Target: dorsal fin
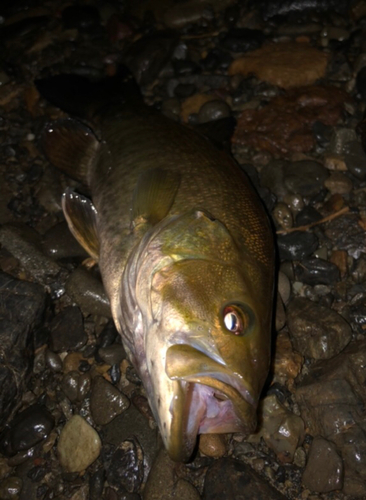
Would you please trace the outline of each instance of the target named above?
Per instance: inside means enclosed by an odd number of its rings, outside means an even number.
[[[142,223],[146,223],[150,225],[154,225],[165,217],[173,204],[180,182],[180,177],[178,173],[157,168],[146,171],[142,174],[139,179],[133,194],[132,207],[132,218],[131,222],[136,226]]]
[[[43,133],[41,141],[44,152],[50,162],[56,167],[72,178],[82,182],[87,185],[88,173],[99,147],[100,143],[90,128],[76,120],[72,119],[63,119],[48,125]]]
[[[97,261],[99,257],[99,242],[97,232],[97,212],[94,206],[90,200],[84,196],[75,192],[71,188],[67,188],[62,198],[62,205],[64,214],[70,230],[76,239],[95,261]]]

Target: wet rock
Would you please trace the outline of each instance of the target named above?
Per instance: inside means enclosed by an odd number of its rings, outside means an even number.
[[[264,35],[262,31],[253,29],[241,28],[234,28],[227,33],[223,39],[220,45],[226,49],[235,52],[245,52],[253,50],[259,48],[262,44],[264,40]]]
[[[317,359],[328,359],[333,357],[342,351],[347,345],[351,339],[352,335],[351,329],[348,323],[336,312],[302,297],[298,297],[291,302],[288,307],[288,327],[295,347],[299,352],[305,356]]]
[[[300,13],[301,18],[311,11],[316,12],[333,11],[342,14],[346,14],[349,8],[349,4],[347,0],[315,0],[311,2],[304,2],[297,0],[261,0],[255,4],[262,16],[266,20],[278,16],[288,16],[295,13]]]
[[[83,318],[79,308],[70,306],[68,307],[54,317],[50,324],[51,335],[50,338],[50,348],[56,352],[61,352],[71,350],[78,350],[87,342],[87,336],[84,330],[83,322]]]
[[[94,422],[98,425],[105,425],[112,421],[117,415],[119,415],[127,409],[129,405],[129,399],[115,387],[102,377],[97,377],[93,380],[92,391],[90,401],[90,406],[91,412]]]
[[[182,500],[200,500],[200,496],[197,490],[188,482],[178,477],[176,471],[179,465],[172,461],[169,457],[165,449],[162,449],[154,462],[149,475],[144,492],[144,500],[169,500],[174,498],[178,498]]]
[[[57,373],[62,371],[63,364],[61,359],[59,355],[48,349],[47,348],[45,355],[45,362],[48,367],[53,371]]]
[[[277,335],[275,347],[275,353],[273,361],[274,381],[282,384],[286,384],[291,387],[294,385],[294,380],[300,373],[304,360],[302,355],[294,350],[288,334],[284,331]]]
[[[311,255],[318,247],[318,240],[314,233],[310,232],[305,232],[295,231],[288,234],[283,235],[279,235],[277,239],[277,243],[281,259],[286,260],[301,260]]]
[[[254,497],[257,500],[285,500],[284,496],[263,480],[264,479],[249,466],[231,458],[224,458],[214,462],[208,469],[204,485],[203,500],[216,500],[241,498],[243,500],[253,500]]]
[[[127,440],[121,443],[114,452],[110,454],[110,460],[109,467],[107,464],[107,479],[109,484],[118,487],[121,485],[130,493],[138,491],[141,485],[144,476],[143,463],[143,452],[138,442],[135,438],[134,440]]]
[[[295,452],[298,446],[302,444],[305,434],[305,427],[302,419],[288,410],[280,403],[275,395],[271,395],[264,398],[260,405],[260,412],[262,419],[258,431],[249,437],[250,442],[258,442],[262,437],[268,446],[274,451],[280,461],[284,463],[292,463]]]
[[[127,356],[125,350],[121,344],[113,344],[103,348],[98,349],[98,354],[103,361],[107,364],[112,365],[120,364],[123,359],[126,359]]]
[[[342,489],[343,484],[343,462],[337,451],[335,444],[321,437],[316,437],[312,442],[309,452],[308,461],[302,479],[304,486],[312,491],[321,492],[327,492]]]
[[[80,267],[73,271],[65,285],[67,294],[78,304],[82,311],[88,314],[94,314],[109,317],[111,317],[110,304],[102,283],[99,279],[98,279],[90,272],[81,267]]]
[[[295,276],[297,280],[310,285],[315,285],[319,284],[332,285],[336,283],[340,278],[339,268],[334,263],[318,258],[308,258],[302,260],[301,263],[295,264],[294,268],[295,272]]]
[[[357,138],[355,130],[351,128],[341,127],[335,127],[332,132],[331,138],[329,146],[329,152],[334,154],[339,155],[343,154],[344,150],[346,144],[352,141],[356,141]]]
[[[0,486],[0,498],[3,500],[17,500],[22,489],[23,483],[22,479],[15,476],[11,476],[1,481]]]
[[[273,210],[273,217],[275,221],[281,229],[290,229],[293,225],[293,219],[291,211],[288,206],[284,203],[277,203]]]
[[[299,194],[302,196],[311,196],[317,194],[325,181],[328,177],[328,171],[319,163],[315,161],[305,160],[287,163],[284,167],[284,183],[290,193]]]
[[[279,271],[278,276],[278,281],[277,285],[278,287],[278,292],[281,297],[281,298],[285,305],[288,303],[290,297],[291,291],[291,285],[290,281],[286,275],[281,271]]]
[[[0,242],[12,255],[18,259],[22,266],[30,275],[34,281],[43,285],[47,285],[56,280],[61,272],[61,268],[51,259],[42,253],[37,242],[37,234],[26,227],[20,227],[5,225],[0,228]]]
[[[209,4],[205,2],[198,2],[195,0],[191,0],[186,2],[177,4],[167,9],[164,15],[163,20],[166,27],[172,29],[181,29],[190,24],[196,24],[205,21],[209,21],[213,19],[213,11]]]
[[[308,205],[302,210],[297,214],[296,221],[296,226],[302,226],[311,224],[315,222],[317,222],[322,219],[322,215],[315,208],[310,205]]]
[[[209,457],[218,458],[223,456],[227,451],[227,443],[224,435],[220,434],[202,434],[199,439],[199,448],[200,452]]]
[[[275,323],[275,328],[277,332],[281,330],[285,327],[286,321],[286,315],[284,305],[282,300],[280,296],[278,294],[277,297],[276,302]]]
[[[320,435],[333,442],[334,442],[343,459],[344,467],[344,492],[361,498],[365,496],[366,472],[366,445],[364,437],[366,431],[364,419],[364,407],[366,399],[365,389],[366,373],[364,368],[366,361],[366,341],[362,340],[349,346],[341,353],[332,359],[319,361],[312,366],[308,374],[297,387],[297,398],[302,416],[311,434],[315,436]]]
[[[184,99],[193,95],[197,90],[195,85],[193,84],[179,84],[175,87],[174,92],[174,93],[178,98],[182,98]],[[166,104],[165,107],[166,109]]]
[[[104,469],[100,468],[100,469],[96,471],[93,475],[90,476],[89,484],[89,488],[90,500],[100,500],[102,497],[104,487],[105,479],[105,473]]]
[[[230,108],[226,102],[221,100],[213,100],[204,104],[200,109],[198,115],[198,123],[204,123],[229,117],[231,114]]]
[[[12,456],[21,451],[28,450],[33,446],[47,438],[54,426],[54,419],[50,413],[43,407],[39,405],[32,405],[17,415],[10,424],[2,433],[0,439],[1,452],[7,456]]]
[[[125,54],[124,61],[133,74],[135,79],[139,85],[144,85],[151,82],[155,79],[166,64],[170,60],[178,40],[170,33],[166,33],[161,31],[156,34],[141,38],[131,45]]]
[[[118,447],[122,441],[129,440],[131,436],[136,436],[142,449],[144,458],[144,481],[146,481],[148,472],[149,472],[158,450],[157,446],[156,431],[149,426],[146,418],[139,412],[133,404],[128,409],[114,419],[102,429],[103,440],[103,444],[107,443]]]
[[[111,320],[110,319],[98,338],[98,346],[102,349],[106,347],[111,346],[119,336],[119,334],[117,330],[113,321]]]
[[[47,231],[43,238],[43,250],[48,256],[58,260],[79,257],[87,258],[89,256],[77,241],[75,237],[71,233],[66,222],[61,222]]]
[[[343,151],[344,153],[344,157],[348,171],[358,179],[362,180],[366,180],[366,159],[364,139],[362,137],[362,145],[357,141],[352,141],[347,143],[344,147]]]
[[[345,103],[349,102],[349,95],[336,87],[326,86],[313,86],[289,90],[285,94],[273,98],[268,105],[258,109],[248,109],[244,110],[238,120],[238,124],[233,139],[233,144],[247,145],[257,150],[266,150],[277,156],[287,156],[292,153],[310,151],[315,145],[315,139],[312,127],[315,122],[320,122],[326,125],[335,125],[341,116]]]
[[[61,466],[68,472],[80,472],[84,470],[96,460],[100,453],[101,447],[101,442],[98,434],[80,415],[74,415],[65,425],[61,432],[57,447],[58,456]]]
[[[81,375],[78,371],[68,371],[64,376],[61,383],[61,388],[65,394],[71,402],[83,401],[89,392],[90,391],[91,383],[90,375],[86,373]]]
[[[256,75],[259,79],[284,88],[298,87],[315,83],[315,81],[324,76],[328,61],[328,55],[306,44],[287,42],[275,44],[271,43],[249,53],[245,56],[236,60],[230,65],[229,72],[230,75],[238,74],[248,75],[252,73]]]
[[[33,283],[17,280],[7,274],[0,272],[0,340],[2,352],[0,366],[0,427],[3,427],[20,403],[27,377],[30,371],[33,357],[32,341],[34,329],[40,326],[46,302],[46,296],[42,286]]]
[[[66,373],[79,370],[80,365],[87,360],[86,360],[81,352],[69,352],[63,361],[63,372]]]
[[[344,173],[340,172],[332,172],[329,178],[325,180],[324,185],[330,192],[332,194],[338,193],[343,195],[345,194],[349,194],[353,187],[352,181]]]
[[[360,220],[356,214],[345,214],[330,221],[325,228],[325,234],[331,241],[333,246],[340,250],[344,250],[351,256],[357,260],[362,254],[366,253],[366,248],[364,244],[365,238],[364,230],[360,224]]]
[[[191,114],[197,113],[198,114],[203,105],[211,101],[216,100],[214,95],[200,94],[200,93],[192,96],[186,99],[182,104],[181,113],[181,117],[183,121],[187,123]]]

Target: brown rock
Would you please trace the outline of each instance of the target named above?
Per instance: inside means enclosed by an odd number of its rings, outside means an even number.
[[[303,356],[294,350],[287,332],[281,332],[277,335],[274,362],[274,378],[276,382],[287,385],[291,388],[294,383],[294,379],[299,375],[304,361]]]
[[[281,87],[286,89],[296,87],[313,84],[316,80],[325,76],[328,59],[328,55],[304,43],[284,42],[286,43],[271,43],[249,53],[233,62],[229,68],[229,75],[241,74],[245,76],[254,73],[259,79]]]
[[[217,458],[221,457],[225,454],[227,450],[227,446],[225,436],[221,434],[204,434],[200,436],[199,443],[199,450],[205,455],[210,457]]]
[[[315,86],[313,87],[305,87],[289,90],[285,95],[277,96],[266,106],[261,109],[245,109],[240,117],[232,140],[234,144],[247,145],[258,150],[264,149],[277,156],[288,156],[292,153],[308,152],[315,146],[315,138],[312,131],[312,126],[317,120],[327,125],[335,125],[341,116],[344,104],[349,101],[349,96],[341,90],[332,86]]]
[[[308,462],[305,469],[302,480],[304,486],[312,491],[323,492],[328,492],[341,489],[343,481],[343,463],[341,458],[338,454],[335,445],[331,442],[321,437],[315,437],[312,443],[309,451]]]
[[[339,269],[342,277],[346,276],[348,268],[348,255],[346,251],[344,250],[333,250],[330,259],[330,261],[336,265]]]
[[[324,185],[330,192],[332,195],[337,193],[342,194],[349,194],[353,187],[353,184],[350,178],[346,176],[343,172],[332,172],[328,179],[325,180]]]

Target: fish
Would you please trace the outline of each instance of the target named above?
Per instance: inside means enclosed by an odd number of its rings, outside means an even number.
[[[257,194],[244,172],[227,152],[219,148],[203,135],[162,115],[159,111],[145,104],[130,78],[123,75],[117,83],[89,83],[76,75],[57,75],[35,82],[41,95],[74,116],[47,125],[42,138],[42,147],[49,162],[86,187],[85,191],[67,188],[62,199],[63,212],[73,235],[98,264],[105,289],[109,297],[113,319],[129,358],[140,377],[169,456],[175,461],[186,462],[192,458],[199,433],[252,433],[256,428],[258,402],[269,371],[275,258],[273,234],[267,214]],[[57,87],[66,97],[59,98]]]

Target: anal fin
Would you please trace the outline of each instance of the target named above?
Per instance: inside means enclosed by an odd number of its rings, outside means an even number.
[[[74,236],[84,249],[87,251],[94,261],[98,261],[99,255],[99,242],[97,232],[97,219],[96,221],[97,212],[94,206],[90,200],[84,196],[79,194],[68,188],[63,195],[62,202],[63,211],[70,230]]]

